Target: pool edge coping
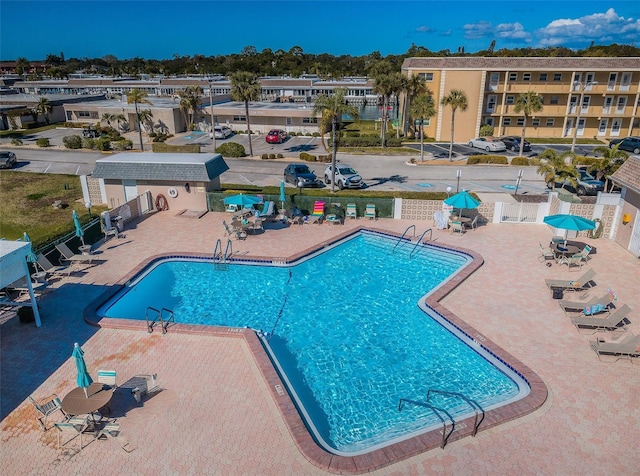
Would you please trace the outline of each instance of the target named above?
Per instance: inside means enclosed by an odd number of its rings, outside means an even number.
[[[238,338],[244,339],[277,407],[280,412],[292,438],[305,459],[318,468],[337,474],[361,474],[382,468],[441,446],[442,439],[441,430],[433,430],[370,452],[362,455],[352,456],[339,456],[324,450],[313,438],[288,392],[281,392],[285,386],[256,333],[250,329],[204,326],[185,324],[175,324],[170,327],[171,332]],[[444,245],[429,243],[438,247],[449,249],[469,255],[473,260],[445,283],[432,292],[425,300],[426,304],[459,329],[470,336],[482,336],[483,340],[477,343],[506,363],[525,379],[531,388],[529,394],[521,399],[487,412],[479,431],[483,431],[534,412],[545,403],[548,393],[546,385],[532,369],[446,308],[440,301],[456,288],[484,264],[482,256],[471,250],[448,244]],[[107,300],[121,290],[128,282],[153,263],[169,257],[202,258],[203,253],[187,252],[177,252],[150,256],[92,301],[83,311],[83,318],[86,323],[96,327],[147,331],[146,323],[142,321],[97,317],[97,310]],[[238,261],[295,262],[329,245],[365,230],[400,238],[397,234],[367,226],[361,225],[288,257],[244,256]],[[448,439],[448,443],[473,435],[473,416],[456,422],[456,427]]]

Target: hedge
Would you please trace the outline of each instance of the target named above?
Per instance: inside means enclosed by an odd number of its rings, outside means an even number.
[[[382,146],[382,141],[380,137],[347,137],[343,138],[338,138],[338,146],[345,147],[378,147]],[[386,147],[398,147],[402,146],[402,141],[394,137],[389,137],[391,138],[386,138]]]
[[[233,142],[227,142],[217,147],[215,151],[226,157],[245,157],[246,155],[245,148],[241,144]]]
[[[511,165],[518,166],[526,166],[530,165],[529,160],[527,157],[518,156],[511,159]]]
[[[507,165],[508,163],[506,156],[488,155],[477,155],[473,156],[469,156],[467,161],[467,165],[480,164],[496,164]]]
[[[317,157],[315,155],[309,154],[305,152],[301,152],[299,155],[300,160],[306,161],[313,162],[317,161]]]
[[[200,144],[174,145],[170,145],[163,142],[152,143],[152,151],[160,153],[200,153]]]

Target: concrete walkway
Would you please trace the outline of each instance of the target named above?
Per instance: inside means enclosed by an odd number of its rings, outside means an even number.
[[[210,256],[217,238],[223,238],[222,214],[212,212],[199,219],[174,216],[172,212],[162,212],[135,223],[121,240],[113,239],[99,248],[101,261],[82,272],[52,284],[53,290],[40,299],[43,326],[39,329],[7,316],[1,326],[2,374],[0,469],[3,475],[50,474],[263,474],[272,475],[327,474],[306,461],[295,444],[261,374],[242,339],[215,336],[169,333],[165,336],[132,330],[93,328],[82,321],[85,306],[150,256],[165,253],[196,252]],[[575,278],[582,273],[540,263],[538,242],[547,243],[552,233],[545,225],[487,225],[461,236],[435,230],[434,240],[471,249],[483,256],[485,264],[442,302],[446,307],[533,369],[545,381],[550,395],[541,409],[527,416],[492,429],[378,470],[373,474],[606,474],[627,475],[638,474],[640,458],[635,442],[640,440],[640,366],[626,361],[602,364],[588,346],[593,337],[579,334],[554,300],[543,282],[545,278]],[[137,405],[126,399],[114,401],[114,414],[124,429],[117,439],[90,442],[81,452],[56,449],[55,429],[43,433],[36,424],[34,409],[27,403],[27,395],[43,397],[55,392],[61,397],[75,387],[75,367],[70,355],[74,341],[82,345],[90,372],[94,375],[99,368],[117,368],[119,384],[137,374],[157,373],[163,391]],[[596,271],[597,295],[612,287],[620,302],[632,307],[630,331],[640,335],[640,261],[611,241],[584,239],[598,248],[589,265]],[[233,243],[235,253],[287,257],[364,222],[360,220],[341,225],[307,225],[271,230]],[[401,234],[410,222],[396,220],[377,220],[374,226]],[[432,223],[416,223],[419,233]]]

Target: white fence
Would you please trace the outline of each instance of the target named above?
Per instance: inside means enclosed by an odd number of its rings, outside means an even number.
[[[503,203],[500,218],[500,223],[536,223],[539,212],[540,204],[536,203]]]

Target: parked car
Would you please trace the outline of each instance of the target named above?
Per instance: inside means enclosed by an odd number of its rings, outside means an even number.
[[[287,140],[288,136],[287,132],[283,130],[279,129],[273,129],[268,132],[265,138],[266,142],[272,144],[276,143],[278,144],[283,142]]]
[[[216,139],[225,139],[233,135],[233,132],[229,127],[225,126],[215,126],[214,129],[214,135]]]
[[[10,169],[14,167],[17,162],[16,156],[13,152],[9,151],[0,151],[0,168],[6,168]]]
[[[492,137],[480,137],[470,140],[468,145],[471,147],[482,149],[488,152],[506,151],[506,145],[501,141]]]
[[[339,189],[350,188],[356,189],[363,188],[365,184],[362,178],[354,168],[346,164],[337,164],[335,171],[335,183]],[[332,179],[332,165],[328,165],[324,173],[324,181],[326,184],[330,184]]]
[[[577,171],[580,175],[580,177],[577,181],[577,187],[575,187],[575,193],[580,196],[589,195],[597,195],[598,192],[604,191],[604,182],[597,180],[584,169],[578,168]],[[569,189],[574,189],[573,185],[569,181],[565,181],[557,179],[555,183],[555,186],[565,187]],[[546,186],[550,189],[554,188],[554,182],[548,182]]]
[[[291,183],[296,186],[309,187],[319,187],[322,183],[311,169],[306,164],[294,163],[287,166],[284,171],[284,178],[285,182]]]
[[[640,154],[640,137],[627,137],[619,139],[614,139],[609,142],[609,148],[611,148],[617,144],[619,144],[619,150],[631,152],[634,154]]]
[[[506,148],[515,151],[520,151],[520,145],[521,137],[513,136],[505,136],[498,139],[505,144]],[[528,141],[524,140],[524,144],[523,151],[531,151],[531,146]]]
[[[96,138],[100,136],[100,135],[95,126],[85,126],[82,132],[82,136],[85,138]]]

